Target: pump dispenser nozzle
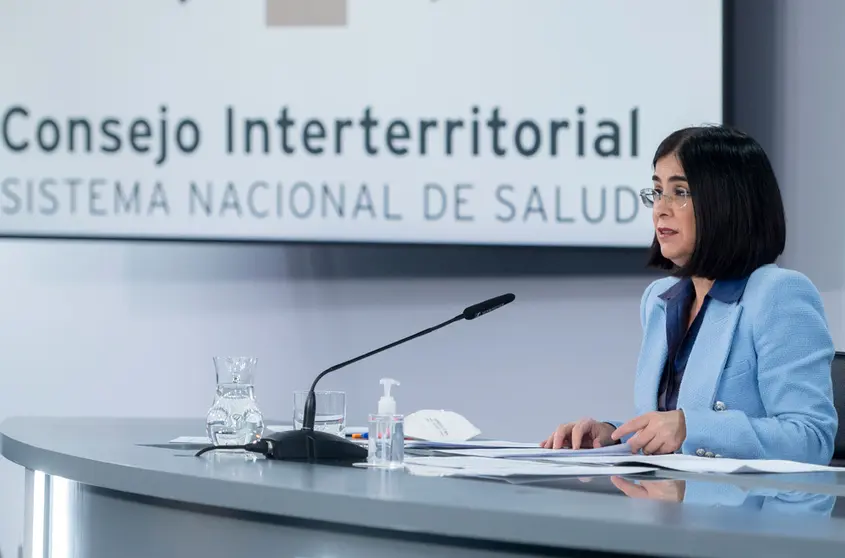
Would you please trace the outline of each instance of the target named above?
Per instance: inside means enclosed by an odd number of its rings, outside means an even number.
[[[404,416],[397,414],[397,404],[391,393],[391,387],[399,385],[399,382],[391,378],[382,378],[380,382],[384,390],[383,396],[379,399],[377,414],[369,414],[368,445],[368,462],[370,466],[392,469],[404,468]]]
[[[391,395],[391,386],[395,385],[400,386],[399,382],[390,378],[384,378],[379,381],[384,386],[384,395],[379,399],[378,406],[378,414],[383,415],[392,415],[396,414],[396,401]]]

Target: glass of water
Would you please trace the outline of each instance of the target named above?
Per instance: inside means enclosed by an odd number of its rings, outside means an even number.
[[[316,401],[314,430],[322,431],[341,436],[345,436],[346,418],[346,405],[345,392],[339,391],[314,391]],[[302,425],[305,406],[308,395],[308,390],[294,392],[294,413],[293,420],[295,429],[300,429]]]
[[[264,429],[263,416],[257,405],[254,387],[257,359],[253,357],[213,357],[216,381],[216,390],[214,400],[206,418],[207,435],[215,445],[243,445],[256,440],[262,436]]]

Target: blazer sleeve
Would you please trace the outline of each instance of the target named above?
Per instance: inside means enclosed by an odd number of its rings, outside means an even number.
[[[766,410],[766,417],[753,418],[738,410],[684,409],[687,433],[682,452],[693,455],[698,447],[726,457],[768,459],[783,459],[827,465],[832,457],[838,418],[833,402],[831,371],[834,348],[819,293],[812,283],[801,273],[792,273],[774,280],[753,310],[752,337],[757,356],[757,377],[760,396]]]

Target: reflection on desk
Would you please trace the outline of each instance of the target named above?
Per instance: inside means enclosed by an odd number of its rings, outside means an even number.
[[[831,495],[793,491],[782,491],[766,488],[753,488],[747,489],[739,486],[702,481],[676,480],[629,480],[619,477],[611,477],[611,481],[618,489],[629,497],[655,499],[672,501],[695,505],[736,507],[768,513],[787,513],[831,517],[837,498]]]
[[[515,484],[554,489],[563,489],[619,495],[637,499],[644,499],[701,506],[741,508],[745,510],[767,513],[795,514],[818,517],[845,517],[845,499],[826,494],[792,490],[780,490],[768,487],[754,487],[746,488],[736,485],[702,480],[657,479],[641,475],[637,476],[622,476],[510,481]]]

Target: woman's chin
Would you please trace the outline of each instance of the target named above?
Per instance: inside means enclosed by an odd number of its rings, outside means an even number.
[[[684,255],[675,250],[670,247],[665,246],[661,246],[661,253],[664,258],[672,262],[676,266],[681,267],[686,264],[689,260],[689,256]]]

